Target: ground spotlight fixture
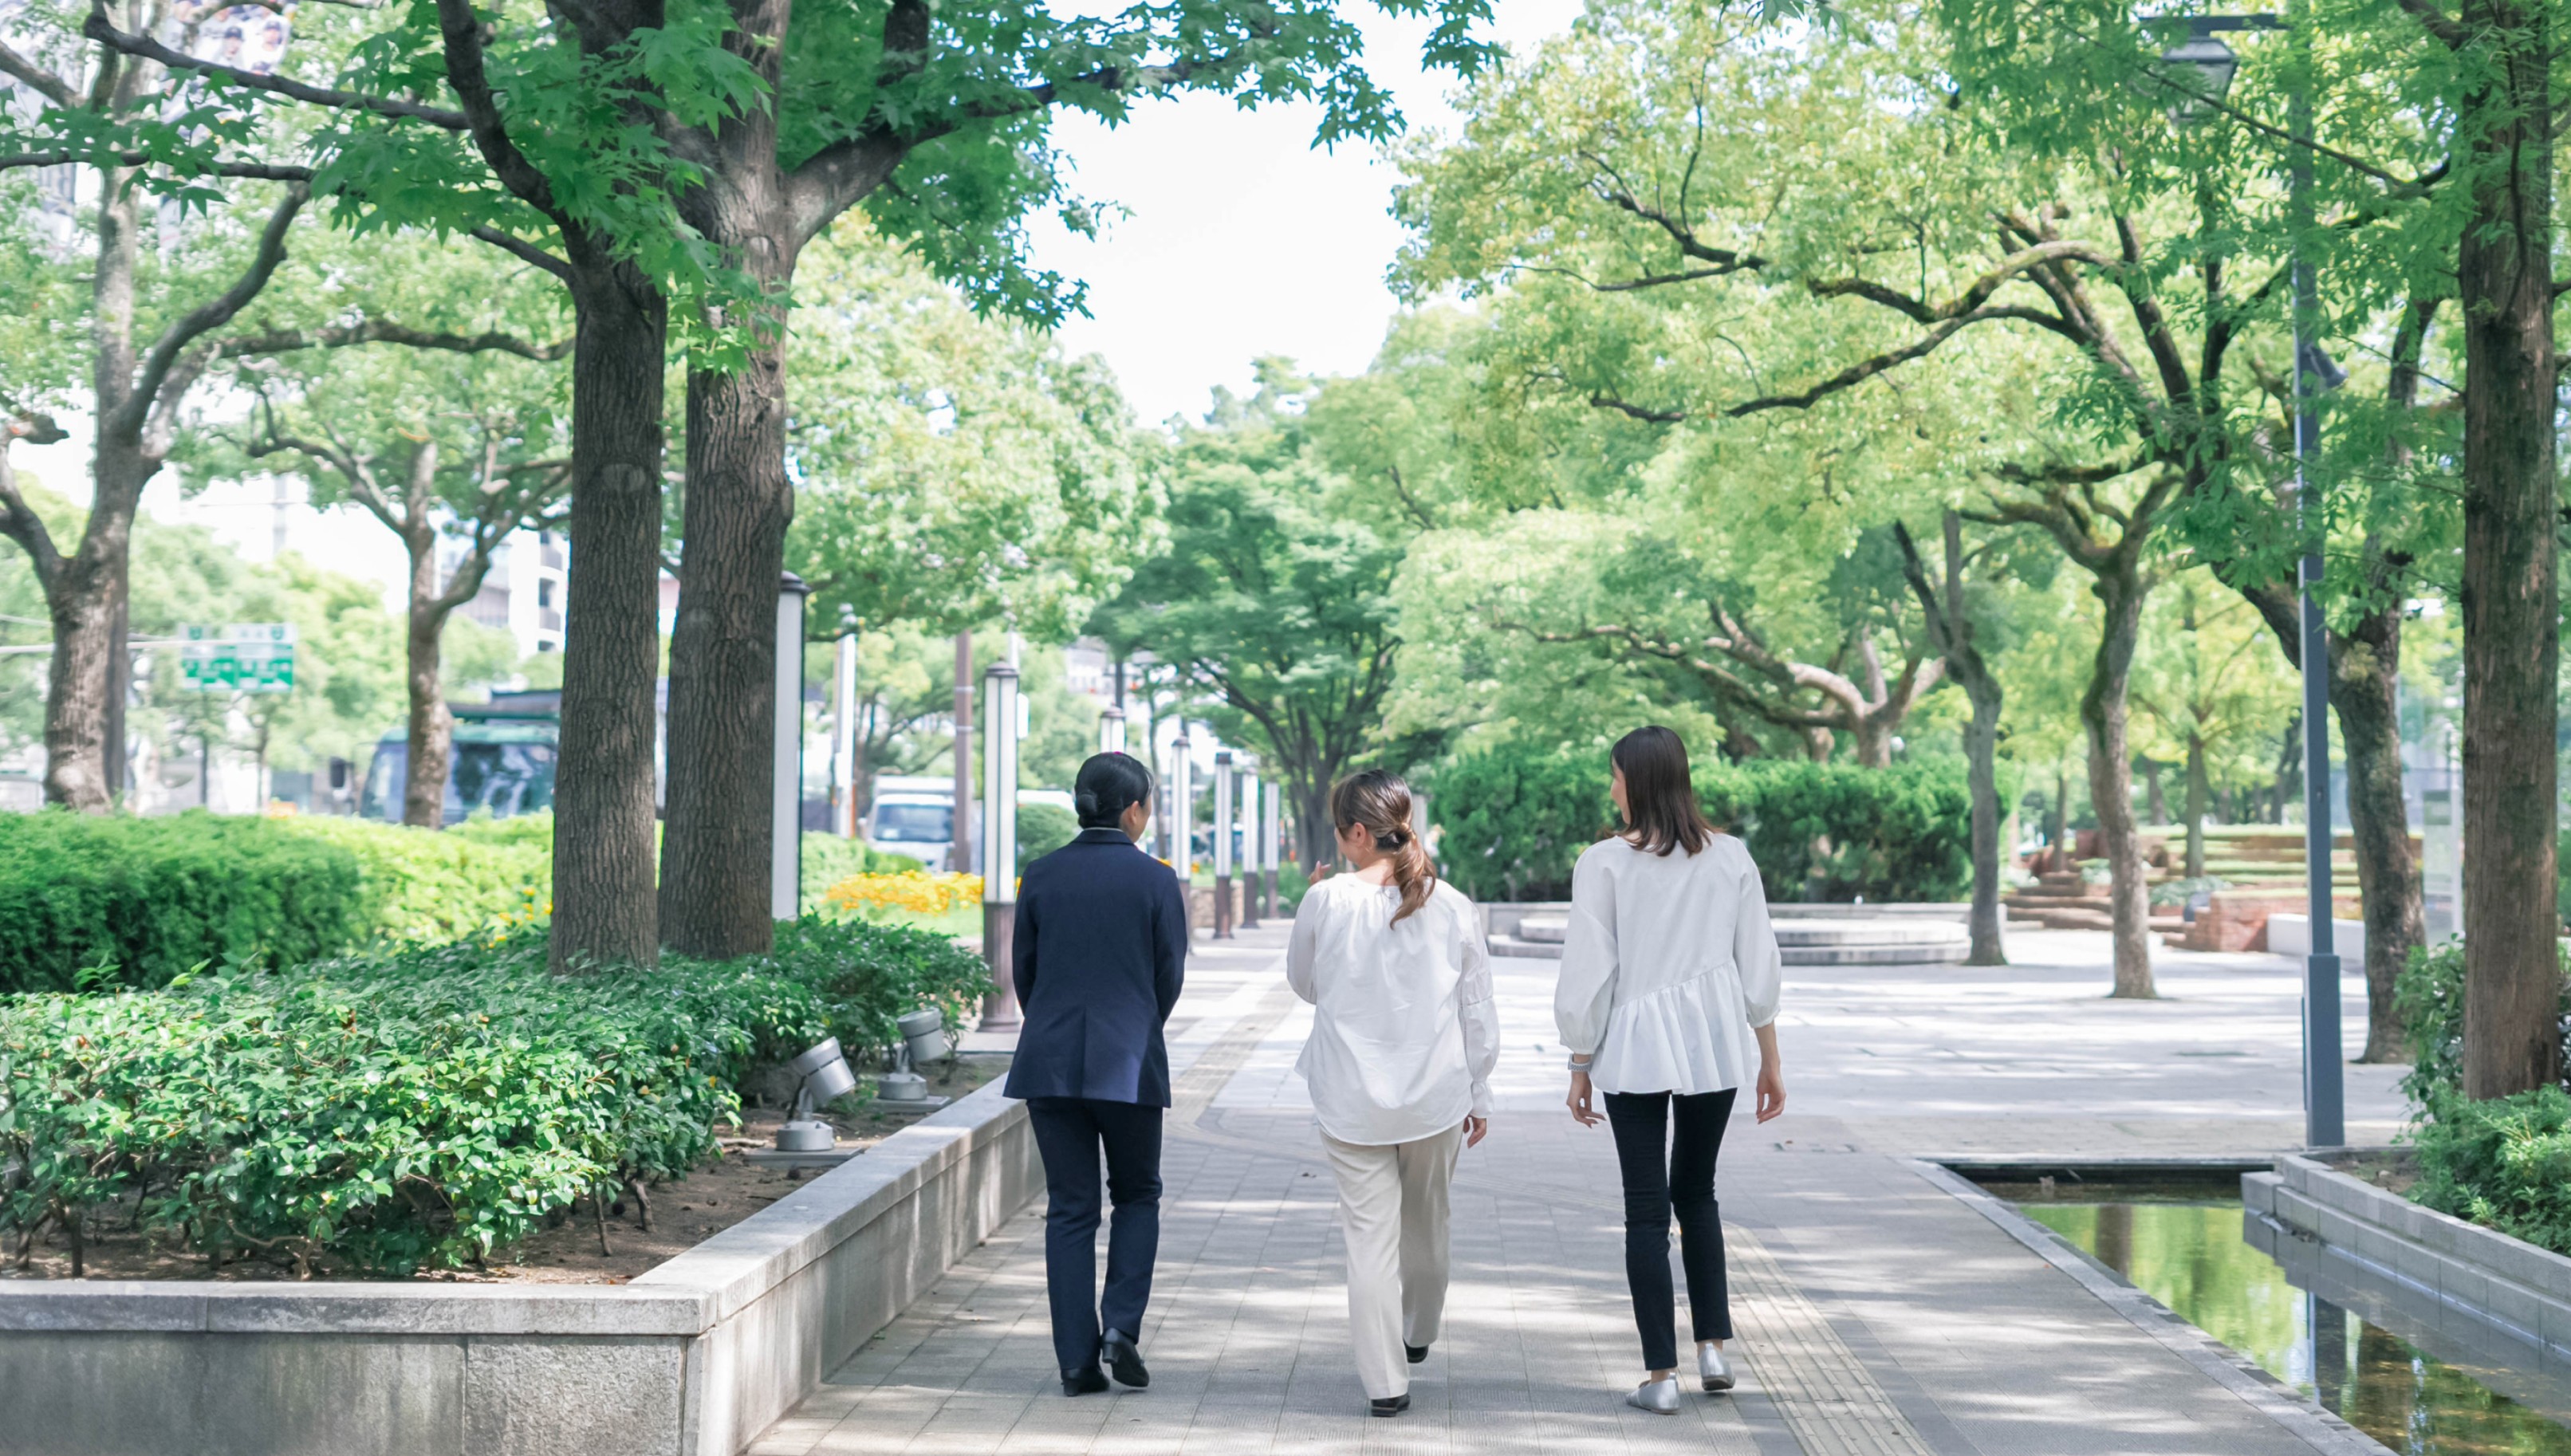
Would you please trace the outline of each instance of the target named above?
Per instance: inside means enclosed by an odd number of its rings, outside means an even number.
[[[835,1147],[835,1130],[831,1125],[811,1117],[812,1109],[854,1091],[858,1083],[835,1038],[828,1038],[793,1059],[788,1067],[797,1080],[794,1114],[776,1133],[773,1146],[780,1152],[798,1153],[829,1152]]]
[[[944,1060],[948,1054],[942,1011],[934,1007],[918,1009],[895,1020],[899,1039],[893,1046],[893,1069],[877,1077],[878,1099],[887,1104],[921,1103],[928,1098],[926,1079],[912,1070],[919,1065]]]

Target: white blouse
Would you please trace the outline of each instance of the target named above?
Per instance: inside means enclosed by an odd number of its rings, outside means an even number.
[[[1621,837],[1602,840],[1583,852],[1574,869],[1572,908],[1554,1003],[1559,1035],[1569,1053],[1593,1053],[1592,1086],[1600,1092],[1699,1094],[1744,1086],[1756,1075],[1752,1029],[1772,1024],[1779,1009],[1782,962],[1758,869],[1738,837],[1720,833],[1694,856],[1676,848],[1667,856],[1644,853]]]
[[[1470,899],[1441,879],[1418,911],[1393,924],[1399,891],[1347,874],[1325,879],[1308,890],[1294,912],[1286,969],[1293,991],[1315,1007],[1313,1028],[1297,1062],[1323,1132],[1343,1144],[1382,1146],[1417,1141],[1491,1111],[1488,1079],[1498,1057],[1497,1017],[1487,949]]]

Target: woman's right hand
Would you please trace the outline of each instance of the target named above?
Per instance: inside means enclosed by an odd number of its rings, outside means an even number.
[[[1605,1120],[1604,1114],[1594,1109],[1591,1077],[1586,1070],[1574,1069],[1571,1073],[1571,1084],[1567,1105],[1573,1117],[1584,1126],[1593,1126]]]

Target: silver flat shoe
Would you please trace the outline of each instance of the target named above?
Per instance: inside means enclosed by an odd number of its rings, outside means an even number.
[[[1678,1380],[1674,1376],[1660,1381],[1646,1381],[1627,1395],[1627,1404],[1657,1414],[1672,1415],[1677,1413],[1680,1402]]]
[[[1735,1386],[1735,1375],[1723,1351],[1711,1346],[1701,1346],[1698,1351],[1698,1366],[1705,1392],[1714,1393],[1729,1390]]]

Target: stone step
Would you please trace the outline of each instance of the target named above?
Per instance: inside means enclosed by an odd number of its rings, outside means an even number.
[[[1962,921],[1922,919],[1812,919],[1781,916],[1771,921],[1781,947],[1813,947],[1835,945],[1918,945],[1967,944],[1969,939],[1967,926]]]
[[[1786,965],[1920,964],[1960,963],[1969,952],[1969,933],[1963,921],[1920,917],[1848,917],[1814,919],[1786,916],[1772,920]],[[1515,933],[1489,936],[1489,952],[1496,957],[1560,959],[1567,930],[1567,916],[1523,916]]]

